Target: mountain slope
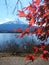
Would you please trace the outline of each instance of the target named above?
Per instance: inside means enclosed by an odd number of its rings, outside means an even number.
[[[11,32],[15,29],[21,28],[23,31],[27,26],[28,25],[24,24],[12,23],[9,24],[8,22],[7,24],[5,23],[3,24],[1,24],[0,27],[0,32],[7,32],[7,31]]]
[[[0,24],[0,33],[13,33],[15,29],[15,33],[17,29],[22,29],[23,30],[27,28],[28,24],[21,23],[21,21],[17,20],[19,21],[9,21],[8,23]],[[33,31],[36,26],[32,26],[30,29],[30,31]],[[33,29],[33,27],[34,27],[34,28]]]

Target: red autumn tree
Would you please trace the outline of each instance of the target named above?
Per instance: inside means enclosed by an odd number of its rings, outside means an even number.
[[[36,54],[40,51],[41,51],[40,56],[42,59],[47,60],[48,60],[49,56],[49,50],[48,52],[49,48],[49,45],[47,45],[44,43],[48,41],[47,40],[49,36],[49,0],[44,0],[43,4],[42,5],[40,4],[42,0],[32,0],[32,1],[29,6],[28,6],[24,8],[23,7],[23,11],[17,11],[19,12],[18,15],[18,16],[23,17],[27,18],[25,19],[29,21],[28,23],[28,27],[21,33],[20,38],[23,38],[25,34],[30,34],[29,32],[31,27],[35,24],[39,27],[35,28],[33,32],[31,32],[31,34],[37,34],[35,35],[39,38],[38,39],[42,41],[42,44],[38,45],[36,45],[33,49],[34,54],[32,54],[34,55],[30,54],[25,58],[29,58],[28,59],[33,61],[36,57],[34,57],[38,55]],[[43,43],[43,41],[44,41],[44,42]]]

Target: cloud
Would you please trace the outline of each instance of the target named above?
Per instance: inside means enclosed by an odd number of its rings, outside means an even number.
[[[5,22],[11,21],[11,19],[7,18],[6,17]]]
[[[0,24],[6,23],[10,21],[14,21],[15,20],[8,18],[3,19],[5,20],[0,20]]]

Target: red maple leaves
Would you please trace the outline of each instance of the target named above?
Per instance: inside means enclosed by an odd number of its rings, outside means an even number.
[[[23,38],[25,34],[28,34],[30,29],[31,28],[27,28],[20,34],[20,38]]]
[[[24,12],[19,10],[19,12],[18,10],[19,14],[16,14],[21,17],[25,17],[25,13]]]
[[[37,45],[33,48],[33,52],[36,53],[39,51],[41,51],[45,49],[46,47],[47,46],[43,43],[39,45]]]
[[[17,29],[14,29],[13,31],[14,33],[18,32],[19,33],[24,31],[20,28]]]
[[[41,0],[34,0],[34,2],[38,5],[39,5]]]
[[[33,48],[33,52],[35,53],[31,54],[28,54],[25,59],[26,60],[30,60],[34,61],[36,58],[37,56],[38,58],[38,52],[40,57],[40,58],[44,60],[48,60],[49,56],[49,53],[47,49],[45,48],[49,47],[49,45],[46,45],[43,43],[39,45],[37,45]],[[39,54],[39,52],[40,52],[40,53]]]
[[[33,16],[29,23],[29,26],[32,26],[35,22]]]
[[[34,57],[36,56],[32,54],[28,54],[25,59],[26,60],[30,60],[34,61],[36,57]]]
[[[43,54],[40,54],[40,57],[44,60],[48,60],[49,56],[49,52],[45,50],[44,49]]]
[[[41,1],[42,0],[33,0],[31,4],[30,2],[30,5],[24,8],[23,7],[23,11],[19,11],[19,14],[17,14],[21,17],[25,17],[27,21],[28,19],[29,23],[29,24],[27,28],[21,33],[20,38],[23,38],[25,34],[28,34],[30,30],[30,28],[35,24],[39,26],[33,30],[35,31],[31,32],[31,34],[36,34],[36,36],[37,36],[39,40],[44,41],[48,42],[47,41],[48,36],[49,38],[49,0],[44,0],[44,1],[43,5],[40,5]],[[41,58],[45,60],[48,60],[49,56],[49,51],[48,53],[49,49],[49,45],[45,45],[44,43],[46,42],[43,43],[39,45],[36,45],[33,49],[34,54],[29,54],[26,58],[26,60],[32,60],[33,61],[37,55],[36,55],[39,51],[40,55],[40,59]],[[28,11],[26,14],[25,11]]]

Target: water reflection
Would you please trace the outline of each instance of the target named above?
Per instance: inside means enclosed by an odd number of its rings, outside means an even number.
[[[8,41],[9,43],[11,40],[15,40],[18,44],[24,43],[26,40],[30,42],[31,42],[33,39],[35,43],[39,44],[41,42],[34,36],[26,36],[23,38],[16,38],[16,35],[20,35],[16,33],[0,33],[0,44],[2,44]],[[48,39],[48,44],[49,42],[49,37]]]
[[[15,33],[0,33],[0,43],[1,43],[12,40],[12,39],[16,39],[15,35],[17,34]]]
[[[16,33],[0,33],[0,44],[5,43],[7,41],[15,40],[16,42],[20,44],[20,43],[24,43],[24,41],[27,41],[25,40],[30,41],[31,41],[32,37],[30,36],[24,36],[24,38],[16,38],[16,35],[20,35]]]

